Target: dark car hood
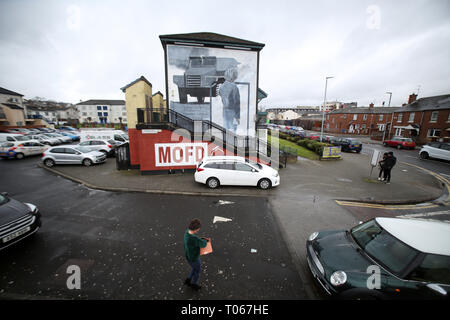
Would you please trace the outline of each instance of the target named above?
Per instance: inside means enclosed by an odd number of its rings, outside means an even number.
[[[346,231],[336,231],[320,237],[315,241],[313,246],[324,268],[329,272],[333,272],[339,270],[358,273],[361,272],[365,273],[368,266],[373,264],[363,253],[357,250],[357,246]]]
[[[2,205],[0,205],[0,226],[1,226],[7,223],[15,220],[25,215],[30,212],[30,211],[29,207],[24,204],[23,203],[16,200],[10,198],[8,202]]]

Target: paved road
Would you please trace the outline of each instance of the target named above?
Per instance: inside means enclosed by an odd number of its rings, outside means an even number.
[[[268,201],[264,198],[228,197],[196,197],[157,195],[134,193],[116,193],[92,190],[54,175],[36,166],[37,158],[28,158],[20,161],[10,160],[0,160],[0,189],[7,192],[16,199],[36,204],[42,212],[43,227],[35,237],[0,252],[0,298],[36,298],[117,299],[306,299],[305,290],[270,208]],[[202,235],[212,237],[214,253],[203,257],[204,265],[201,281],[204,286],[197,294],[182,284],[189,270],[183,256],[183,234],[188,223],[195,216],[203,221]],[[81,269],[81,290],[68,290],[66,286],[68,265],[78,265]],[[212,223],[214,216],[230,218],[231,222]],[[223,204],[219,200],[230,201]]]

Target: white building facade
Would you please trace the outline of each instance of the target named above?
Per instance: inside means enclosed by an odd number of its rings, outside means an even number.
[[[87,123],[110,124],[112,123],[117,124],[121,122],[126,125],[127,121],[127,117],[125,104],[125,100],[89,100],[76,104],[76,108],[79,117],[80,123]]]

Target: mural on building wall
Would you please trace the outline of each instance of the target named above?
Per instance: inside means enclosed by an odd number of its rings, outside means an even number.
[[[257,52],[228,49],[184,46],[180,45],[167,45],[167,51],[169,108],[194,120],[209,120],[239,135],[246,136],[255,136],[255,128],[257,89]]]

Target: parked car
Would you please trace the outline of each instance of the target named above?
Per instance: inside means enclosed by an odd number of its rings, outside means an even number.
[[[52,167],[56,164],[82,164],[85,166],[90,166],[94,164],[102,163],[106,161],[106,156],[104,153],[97,151],[93,151],[85,147],[77,146],[60,146],[56,147],[53,147],[47,150],[42,156],[42,162],[48,167]]]
[[[306,243],[306,249],[307,261],[310,271],[323,291],[330,296],[351,299],[448,299],[450,291],[450,223],[396,218],[375,218],[348,230],[313,232]]]
[[[196,182],[205,184],[209,187],[213,189],[223,185],[259,186],[262,189],[266,189],[280,185],[280,178],[278,172],[274,169],[263,164],[253,162],[248,160],[243,157],[229,156],[213,156],[204,158],[197,166],[194,176]]]
[[[62,141],[62,143],[70,143],[72,142],[72,138],[69,137],[58,133],[57,132],[46,134],[52,137],[54,137]]]
[[[353,138],[340,138],[342,139],[335,140],[332,144],[336,146],[341,146],[341,150],[349,152],[356,151],[356,153],[360,153],[362,149],[362,143],[360,140]]]
[[[87,140],[77,145],[84,147],[85,147],[91,150],[92,151],[98,151],[102,152],[108,156],[113,156],[115,153],[115,149],[113,145],[106,140]]]
[[[11,199],[5,191],[0,194],[0,250],[4,249],[9,246],[22,240],[36,233],[41,226],[41,214],[36,206],[30,203],[23,203],[12,198]]]
[[[6,142],[0,143],[0,157],[5,158],[12,158],[21,159],[27,156],[42,154],[48,147],[36,141],[30,140],[32,141],[16,142]]]
[[[31,140],[31,138],[22,134],[1,133],[0,133],[0,142],[19,142]]]
[[[450,144],[448,143],[434,142],[426,144],[421,148],[419,152],[419,156],[421,159],[425,159],[432,158],[444,160],[450,160]]]
[[[80,140],[80,136],[76,134],[71,131],[59,131],[58,133],[64,136],[71,138],[72,141],[78,141]]]
[[[39,141],[40,143],[53,146],[61,144],[61,142],[59,139],[45,135],[46,134],[38,134],[36,135],[29,135],[26,137],[30,137],[28,138]]]
[[[67,131],[71,131],[73,133],[78,133],[78,130],[72,127],[68,126],[60,126],[59,129],[62,130]]]
[[[398,137],[394,137],[390,140],[388,140],[384,141],[383,145],[385,146],[394,147],[398,149],[413,149],[416,147],[416,143],[410,138]]]

